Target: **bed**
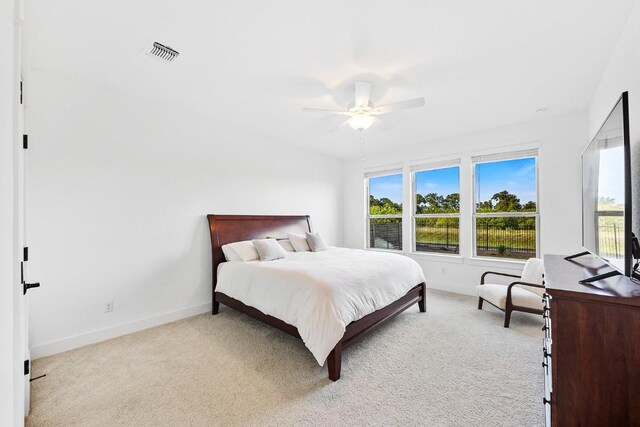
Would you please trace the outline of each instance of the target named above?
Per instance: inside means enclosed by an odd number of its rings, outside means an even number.
[[[384,272],[384,264],[394,257],[394,262],[407,263],[408,270],[414,269],[415,262],[405,257],[368,251],[333,248],[327,252],[294,253],[285,260],[242,263],[232,262],[226,264],[222,249],[223,245],[239,241],[264,238],[284,239],[289,232],[303,234],[312,230],[310,216],[208,215],[212,249],[212,311],[214,315],[218,314],[221,303],[303,340],[321,366],[326,353],[329,378],[334,381],[340,378],[342,355],[343,349],[403,311],[417,303],[421,312],[426,312],[426,286],[422,272],[408,274],[403,277],[401,292],[396,284],[383,292],[378,292],[380,285],[369,293],[366,285],[376,280],[397,281],[394,271]],[[303,320],[308,317],[317,323],[318,316],[312,316],[316,306],[307,306],[304,299],[297,299],[287,293],[295,289],[294,284],[303,279],[311,280],[314,274],[305,274],[301,269],[313,260],[317,275],[326,270],[325,286],[316,292],[341,292],[352,299],[339,305],[348,309],[337,318],[355,320],[332,327],[330,318],[326,327],[331,333],[314,343]],[[258,285],[271,291],[278,290],[286,302],[280,304],[290,304],[292,314],[274,309],[265,302],[268,298],[252,298],[252,293],[261,290]],[[363,270],[362,265],[364,256],[369,256],[370,272]],[[353,303],[354,298],[365,301],[362,307]],[[349,264],[354,265],[353,269],[344,268]],[[336,286],[331,286],[330,280],[336,281]],[[341,270],[345,277],[336,276]],[[308,298],[317,300],[312,293]],[[360,262],[360,271],[355,267]],[[357,292],[363,292],[360,299]],[[356,307],[353,311],[347,308]]]

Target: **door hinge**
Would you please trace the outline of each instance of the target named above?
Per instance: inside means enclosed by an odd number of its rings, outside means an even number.
[[[23,149],[28,149],[28,136],[27,134],[23,134]]]
[[[20,84],[20,90],[19,88],[20,93],[19,98],[21,106],[23,103],[23,82],[21,79]]]
[[[40,283],[36,282],[37,283],[23,283],[23,295],[27,295],[26,294],[29,289],[35,288],[39,288],[41,286]]]
[[[23,261],[28,261],[28,247],[24,247],[23,250]]]
[[[24,375],[28,375],[30,372],[30,360],[25,360],[24,363]]]

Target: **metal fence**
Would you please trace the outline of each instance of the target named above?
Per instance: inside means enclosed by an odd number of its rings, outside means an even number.
[[[402,222],[384,223],[376,223],[372,220],[370,223],[370,247],[374,248],[389,249],[393,249],[402,250]]]
[[[476,225],[476,252],[480,255],[522,257],[536,256],[536,230],[529,228],[508,227],[502,228],[487,223]]]
[[[615,223],[609,225],[600,225],[598,228],[597,242],[598,240],[599,255],[607,258],[620,258],[623,252],[624,238],[624,225],[619,225]]]
[[[457,218],[454,224],[447,223],[440,225],[420,225],[416,222],[416,251],[435,252],[439,252],[457,254],[459,253],[459,224]]]
[[[528,258],[536,255],[536,230],[528,228],[509,227],[503,228],[488,224],[478,224],[476,228],[476,251],[479,256],[496,256],[518,258]],[[416,251],[434,252],[459,253],[459,226],[445,224],[437,225],[416,226]],[[375,223],[371,220],[369,229],[370,235],[370,246],[375,248],[392,249],[402,249],[402,222],[388,223]],[[615,233],[610,233],[606,235],[614,237]]]

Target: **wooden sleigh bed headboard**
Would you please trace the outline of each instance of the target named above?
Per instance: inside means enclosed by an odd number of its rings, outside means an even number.
[[[212,315],[218,314],[220,303],[283,331],[297,338],[301,337],[296,327],[282,320],[264,313],[259,310],[216,290],[218,266],[225,260],[221,247],[226,244],[234,242],[269,237],[279,239],[287,238],[287,233],[302,233],[312,231],[310,219],[308,215],[288,216],[223,215],[215,215],[211,214],[207,216],[209,222],[212,250],[212,283],[213,287],[212,302]],[[347,325],[344,336],[335,346],[327,358],[329,378],[334,381],[340,378],[342,355],[342,350],[412,305],[418,303],[421,312],[426,311],[426,286],[424,282],[414,287],[396,301]]]
[[[226,261],[221,248],[224,244],[240,241],[264,238],[274,238],[278,239],[287,238],[287,233],[300,233],[311,232],[311,224],[309,215],[281,216],[249,215],[222,215],[208,214],[207,218],[209,223],[212,253],[212,286],[215,293],[217,278],[217,271],[219,264]]]

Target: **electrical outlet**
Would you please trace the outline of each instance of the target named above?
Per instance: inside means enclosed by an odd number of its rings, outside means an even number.
[[[441,272],[444,276],[446,273],[446,268],[444,267],[441,268]]]
[[[105,313],[108,313],[113,311],[113,301],[112,301],[105,303]]]

